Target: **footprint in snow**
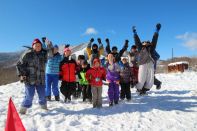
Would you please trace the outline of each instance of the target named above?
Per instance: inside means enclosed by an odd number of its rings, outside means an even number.
[[[69,125],[72,126],[76,126],[82,124],[78,121],[71,121]]]
[[[97,121],[93,121],[92,124],[97,125],[101,124]]]
[[[50,122],[49,120],[45,122],[44,125],[45,128],[49,128],[51,125],[51,120]]]

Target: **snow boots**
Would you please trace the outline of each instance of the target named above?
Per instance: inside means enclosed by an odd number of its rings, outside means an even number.
[[[41,109],[48,110],[47,105],[41,105]]]
[[[109,105],[110,107],[113,106],[113,102],[109,102]]]
[[[46,100],[49,101],[51,101],[51,96],[46,96]]]
[[[57,96],[55,96],[55,101],[60,101],[60,99],[59,95]],[[49,101],[51,101],[51,96],[46,96],[46,100]]]
[[[157,85],[156,86],[157,91],[158,90],[161,89],[161,85],[163,83],[161,83]]]
[[[110,107],[113,106],[113,101],[108,103],[110,104],[109,105]],[[118,103],[118,101],[114,101],[114,104],[117,105]]]
[[[55,101],[60,101],[60,99],[59,95],[57,96],[55,96]]]
[[[151,89],[147,89],[143,87],[141,90],[137,89],[137,92],[139,92],[139,95],[145,95],[147,91],[148,91]]]
[[[25,107],[21,107],[19,111],[20,114],[26,114],[27,110],[27,108]]]

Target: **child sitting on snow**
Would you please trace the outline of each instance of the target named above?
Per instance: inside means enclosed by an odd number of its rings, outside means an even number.
[[[93,61],[93,67],[87,71],[86,75],[86,79],[87,79],[91,86],[91,89],[93,97],[93,108],[101,108],[102,106],[102,87],[103,83],[102,80],[105,80],[106,74],[106,72],[104,68],[100,66],[100,60],[97,58],[96,57]]]

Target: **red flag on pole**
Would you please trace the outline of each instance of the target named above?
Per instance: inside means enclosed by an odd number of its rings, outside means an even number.
[[[6,124],[5,131],[26,131],[18,114],[13,102],[11,98],[10,98],[8,106],[8,110]]]

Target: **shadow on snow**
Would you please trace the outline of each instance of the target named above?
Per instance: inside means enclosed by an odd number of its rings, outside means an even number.
[[[62,108],[54,108],[45,114],[46,113],[41,114],[42,116],[49,115],[57,115],[61,113],[67,115],[77,115],[75,114],[82,115],[89,115],[106,116],[110,115],[119,114],[127,112],[149,112],[154,109],[156,109],[164,111],[172,111],[174,110],[186,112],[195,112],[197,111],[190,109],[197,106],[197,96],[190,96],[192,97],[186,96],[180,96],[190,92],[189,90],[179,91],[171,91],[163,90],[165,91],[155,92],[149,92],[155,94],[155,96],[148,96],[150,95],[145,96],[141,96],[133,95],[133,101],[129,102],[124,101],[119,104],[112,107],[108,107],[104,106],[104,107],[100,109],[90,108],[83,109],[78,111],[68,110],[65,109],[61,107]],[[107,100],[104,100],[103,103],[107,103]]]

